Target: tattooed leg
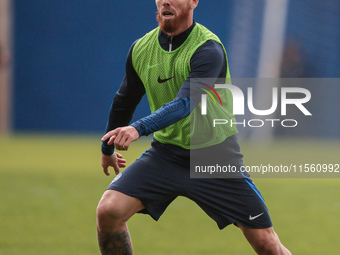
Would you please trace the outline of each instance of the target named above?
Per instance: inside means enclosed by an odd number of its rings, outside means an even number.
[[[107,190],[103,195],[97,207],[97,225],[98,241],[101,252],[104,255],[109,255],[113,254],[118,255],[124,254],[125,255],[129,255],[133,254],[131,239],[126,223],[130,217],[139,211],[146,208],[138,198],[131,197],[117,191],[111,190]]]
[[[98,231],[98,241],[102,255],[132,255],[133,253],[132,245],[130,235],[127,229],[123,230],[119,230],[113,233],[102,233]]]

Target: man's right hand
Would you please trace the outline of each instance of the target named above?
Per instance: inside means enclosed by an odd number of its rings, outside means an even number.
[[[126,167],[126,161],[120,153],[114,152],[113,154],[108,156],[109,155],[102,154],[101,158],[101,162],[104,174],[105,173],[108,177],[110,174],[109,167],[113,167],[116,174],[117,175],[118,175],[120,171],[120,167]]]

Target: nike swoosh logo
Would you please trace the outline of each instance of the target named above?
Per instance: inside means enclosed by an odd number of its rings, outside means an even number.
[[[150,69],[159,65],[160,64],[156,64],[152,65],[148,64],[148,69]]]
[[[158,83],[163,83],[167,81],[172,79],[173,77],[174,79],[174,76],[169,78],[163,79],[160,78],[160,75],[158,78]]]
[[[264,212],[255,216],[253,216],[249,215],[249,220],[251,220],[251,221],[259,217],[264,214]]]

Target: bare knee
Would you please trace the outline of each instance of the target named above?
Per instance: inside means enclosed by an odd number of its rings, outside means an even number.
[[[264,236],[256,242],[253,245],[253,246],[255,250],[258,254],[264,254],[277,255],[281,254],[281,250],[280,252],[281,247],[280,242],[276,234],[274,232],[273,234],[269,234]]]
[[[239,226],[247,239],[257,254],[261,254],[266,255],[266,254],[273,255],[291,255],[291,254],[281,243],[278,236],[275,232],[273,228],[261,229],[254,229],[246,228],[240,225]]]
[[[128,219],[124,219],[124,208],[123,208],[120,206],[118,201],[113,201],[102,199],[99,203],[97,207],[97,219],[100,221],[105,221],[109,220],[118,221],[125,221]]]
[[[119,196],[114,195],[106,195],[104,194],[97,207],[97,219],[100,221],[115,221],[126,222],[128,219],[127,215],[129,210],[123,200],[120,199]]]
[[[111,230],[118,227],[123,224],[135,213],[144,208],[143,204],[141,203],[139,199],[131,197],[117,191],[110,190],[105,192],[97,207],[97,224],[99,229],[105,229],[107,228]]]
[[[284,246],[282,244],[277,234],[273,231],[269,233],[268,232],[262,240],[259,245],[259,250],[258,254],[263,254],[282,255],[292,255],[292,253]]]

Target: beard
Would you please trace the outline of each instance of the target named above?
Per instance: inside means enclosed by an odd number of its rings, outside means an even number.
[[[156,18],[158,22],[160,28],[163,32],[168,33],[172,33],[176,31],[180,26],[181,24],[187,20],[191,9],[189,3],[186,8],[180,15],[169,20],[163,19],[159,11],[157,11],[157,16]]]

